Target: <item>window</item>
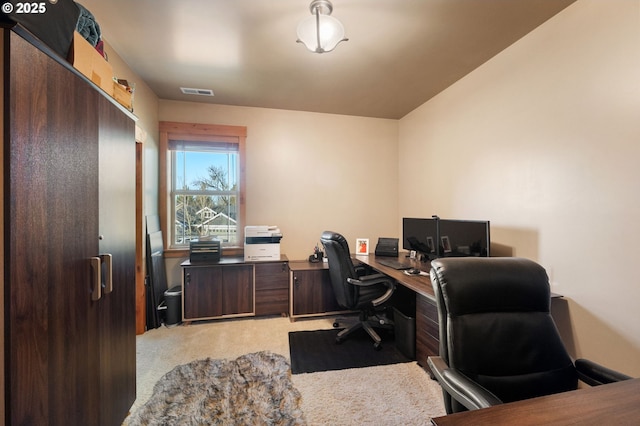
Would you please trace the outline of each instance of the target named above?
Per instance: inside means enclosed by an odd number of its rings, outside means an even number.
[[[187,250],[190,241],[206,236],[221,240],[223,248],[242,247],[244,224],[244,143],[246,136],[246,127],[161,122],[160,127],[160,215],[165,236],[165,248],[176,250]]]
[[[175,230],[171,243],[172,247],[188,245],[191,240],[207,237],[218,238],[223,244],[237,246],[237,219],[239,194],[238,157],[237,144],[197,143],[193,144],[182,141],[168,141],[171,158],[172,183],[171,188],[172,211]]]

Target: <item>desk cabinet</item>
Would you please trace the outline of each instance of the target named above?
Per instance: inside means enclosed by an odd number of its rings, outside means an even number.
[[[305,317],[325,315],[344,311],[338,304],[335,297],[331,283],[327,264],[323,263],[311,263],[307,261],[301,261],[299,262],[290,262],[290,316],[292,320],[299,317]]]
[[[283,255],[279,261],[244,262],[243,258],[223,257],[218,263],[192,263],[188,260],[182,262],[183,274],[183,321],[263,315],[286,314],[288,309],[288,260]]]
[[[185,320],[211,318],[225,316],[237,316],[253,314],[253,265],[241,265],[210,266],[190,266],[184,268],[184,288],[183,292],[184,302],[183,316]]]

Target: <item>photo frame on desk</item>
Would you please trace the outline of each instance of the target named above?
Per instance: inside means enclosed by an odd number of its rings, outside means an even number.
[[[356,255],[368,255],[369,253],[369,239],[363,238],[357,238],[355,248],[356,246]]]

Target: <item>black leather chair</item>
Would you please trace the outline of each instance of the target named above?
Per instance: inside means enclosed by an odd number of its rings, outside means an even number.
[[[438,259],[431,262],[431,277],[438,308],[440,339],[440,357],[428,357],[428,364],[442,388],[447,413],[483,408],[493,405],[577,389],[579,379],[590,385],[597,385],[631,378],[582,358],[573,362],[565,348],[550,312],[550,288],[546,271],[535,262],[520,258],[482,258],[468,257]]]
[[[346,310],[360,311],[359,321],[353,325],[339,332],[336,339],[338,344],[351,333],[356,330],[362,328],[369,334],[374,341],[374,348],[381,349],[381,338],[373,327],[393,328],[393,323],[381,312],[382,304],[390,298],[395,289],[395,284],[388,276],[381,274],[374,274],[366,275],[366,270],[362,269],[358,272],[352,261],[348,243],[342,235],[329,231],[325,231],[320,238],[328,259],[329,271],[332,287],[339,305]],[[338,327],[338,322],[333,324]]]

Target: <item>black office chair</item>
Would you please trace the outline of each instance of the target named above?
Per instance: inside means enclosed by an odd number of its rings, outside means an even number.
[[[428,357],[428,364],[442,388],[446,412],[451,413],[488,407],[493,405],[577,389],[579,379],[592,386],[631,378],[582,358],[573,362],[565,348],[550,312],[550,289],[546,271],[535,262],[520,258],[467,258],[445,258],[432,261],[431,277],[438,308],[440,339],[440,357]]]
[[[325,231],[320,238],[328,259],[329,271],[332,287],[339,305],[346,310],[360,310],[359,321],[353,325],[339,332],[336,339],[338,344],[351,333],[356,330],[362,328],[369,334],[374,341],[374,349],[381,349],[381,338],[372,327],[393,328],[393,323],[382,312],[382,304],[390,298],[395,289],[395,284],[388,276],[380,274],[363,275],[364,271],[356,272],[350,253],[348,243],[342,235],[329,231]]]

